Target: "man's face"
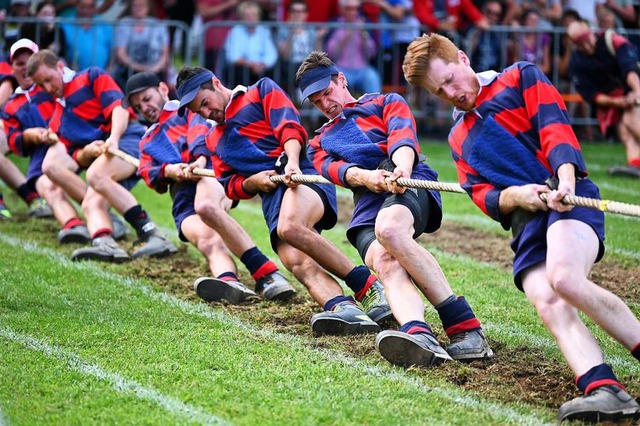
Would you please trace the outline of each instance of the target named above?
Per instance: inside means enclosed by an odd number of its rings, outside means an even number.
[[[131,106],[148,121],[152,123],[157,123],[165,104],[169,100],[164,96],[163,96],[158,87],[149,87],[147,89],[131,94],[129,98]]]
[[[200,89],[200,90],[192,102],[187,105],[187,106],[191,111],[200,115],[206,119],[210,119],[220,124],[225,123],[225,110],[229,100],[214,84],[214,89]]]
[[[77,14],[77,18],[92,18],[95,13],[95,0],[80,0],[76,6]]]
[[[423,82],[423,87],[442,100],[464,111],[468,111],[474,108],[476,99],[480,88],[479,83],[473,70],[470,66],[468,58],[463,52],[459,51],[458,58],[460,62],[453,62],[447,63],[439,58],[431,61],[430,68]]]
[[[336,82],[332,77],[330,84],[323,90],[315,93],[308,97],[309,101],[329,119],[333,119],[342,113],[347,100],[351,98],[350,93],[347,88],[345,76],[340,72]]]
[[[21,49],[13,56],[11,64],[12,70],[15,77],[17,81],[19,86],[23,89],[29,89],[33,85],[33,81],[31,77],[27,74],[27,62],[29,58],[33,53],[32,51],[25,49]]]
[[[595,52],[596,41],[596,37],[587,27],[584,30],[570,35],[576,49],[577,50],[587,55],[593,55]]]
[[[51,96],[55,99],[63,97],[64,91],[64,84],[62,79],[63,67],[63,63],[59,62],[56,67],[52,68],[44,64],[41,65],[32,76],[33,81]]]

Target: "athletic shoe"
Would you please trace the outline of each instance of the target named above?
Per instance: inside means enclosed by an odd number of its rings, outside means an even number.
[[[12,215],[10,211],[4,203],[5,202],[0,202],[0,220],[8,220],[12,218]]]
[[[32,201],[29,205],[28,215],[31,217],[40,218],[49,218],[53,217],[53,213],[50,206],[48,204],[43,198],[39,197]]]
[[[638,167],[627,165],[622,166],[614,166],[608,169],[608,173],[615,176],[615,175],[631,177],[640,178],[640,168]]]
[[[558,411],[558,421],[571,420],[580,420],[588,422],[613,421],[615,422],[627,418],[640,418],[640,405],[626,392],[618,386],[610,385],[599,387],[591,391],[588,395],[575,398],[563,404]]]
[[[314,335],[343,335],[354,334],[375,333],[380,331],[379,325],[370,318],[353,302],[346,301],[337,304],[332,310],[323,312],[313,315],[311,322],[312,331]]]
[[[143,245],[132,253],[133,258],[138,258],[147,256],[152,257],[164,257],[177,252],[177,249],[173,243],[162,233],[156,228],[148,234],[135,243],[135,245]]]
[[[109,215],[111,219],[112,223],[113,238],[117,241],[119,241],[126,238],[129,230],[126,224],[121,217],[117,215],[111,211],[109,211]]]
[[[85,225],[80,225],[67,229],[61,229],[58,234],[57,238],[59,243],[62,244],[74,243],[85,244],[91,241],[91,236],[88,229]]]
[[[130,258],[126,251],[121,248],[111,235],[94,238],[92,242],[92,247],[88,247],[77,249],[73,252],[71,257],[73,261],[88,260],[94,260],[107,262],[120,263],[130,260]]]
[[[276,300],[287,300],[294,296],[296,292],[283,275],[278,271],[266,275],[257,280],[256,285],[256,292],[261,295],[266,299],[271,301]]]
[[[493,352],[488,343],[481,329],[457,333],[450,337],[450,344],[446,348],[447,353],[455,360],[464,361],[469,361],[481,359],[487,359],[493,357]]]
[[[385,330],[378,334],[376,338],[376,346],[383,357],[392,364],[402,366],[406,368],[413,366],[430,367],[452,360],[448,353],[442,348],[434,336],[427,334],[410,334],[394,330]]]
[[[381,281],[375,280],[360,302],[368,316],[374,321],[379,324],[383,324],[394,317],[386,299]]]
[[[200,277],[194,283],[194,290],[199,297],[208,302],[226,300],[232,303],[239,303],[251,297],[257,297],[257,294],[253,291],[249,289],[243,284],[237,281],[229,281],[216,278],[206,277]]]

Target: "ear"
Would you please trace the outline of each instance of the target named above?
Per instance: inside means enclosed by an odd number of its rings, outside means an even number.
[[[341,72],[339,72],[338,77],[338,86],[343,85],[345,89],[348,85],[348,82],[345,75]]]
[[[169,96],[169,88],[167,84],[163,82],[160,82],[158,88],[159,93],[164,97],[168,98]]]
[[[467,66],[470,66],[470,60],[464,51],[460,50],[458,50],[458,61],[463,64]]]
[[[65,72],[64,71],[65,64],[61,61],[58,61],[56,64],[56,69],[61,73]]]

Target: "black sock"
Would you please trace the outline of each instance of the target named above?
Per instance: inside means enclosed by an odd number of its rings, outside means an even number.
[[[155,224],[151,220],[147,214],[142,208],[139,204],[127,210],[124,214],[124,219],[135,229],[138,236],[139,237],[149,233],[155,228]]]

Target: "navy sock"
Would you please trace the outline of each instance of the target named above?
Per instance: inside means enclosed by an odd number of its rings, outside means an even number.
[[[344,279],[345,283],[354,293],[358,293],[362,291],[367,284],[371,273],[368,267],[362,265],[356,267],[348,273]]]
[[[356,302],[354,298],[350,296],[341,295],[333,298],[326,302],[324,306],[324,310],[326,311],[330,311],[338,304],[344,302],[349,302],[355,304],[356,304]]]
[[[39,196],[38,193],[28,186],[27,183],[25,183],[21,185],[16,189],[17,194],[28,204],[30,203]]]
[[[253,276],[264,265],[270,261],[257,247],[253,247],[242,254],[240,258],[241,261]]]
[[[469,305],[464,297],[456,297],[453,295],[440,304],[436,308],[446,333],[450,337],[455,334],[466,331],[470,331],[480,329],[481,325],[479,321],[475,316]],[[453,296],[455,299],[451,300]]]
[[[631,352],[631,353],[636,359],[640,361],[640,343],[634,347]]]
[[[141,205],[138,204],[125,212],[123,216],[126,221],[135,229],[138,236],[139,237],[149,232],[155,228],[155,226],[147,214],[142,208]],[[150,226],[150,224],[154,226]]]
[[[410,321],[404,324],[400,327],[400,331],[409,334],[427,334],[434,335],[431,329],[426,322],[414,320],[415,321]]]
[[[593,390],[599,387],[607,385],[613,385],[618,386],[624,389],[624,388],[618,380],[614,373],[609,365],[603,363],[592,368],[581,376],[576,378],[576,384],[580,391],[585,395],[589,394]]]

